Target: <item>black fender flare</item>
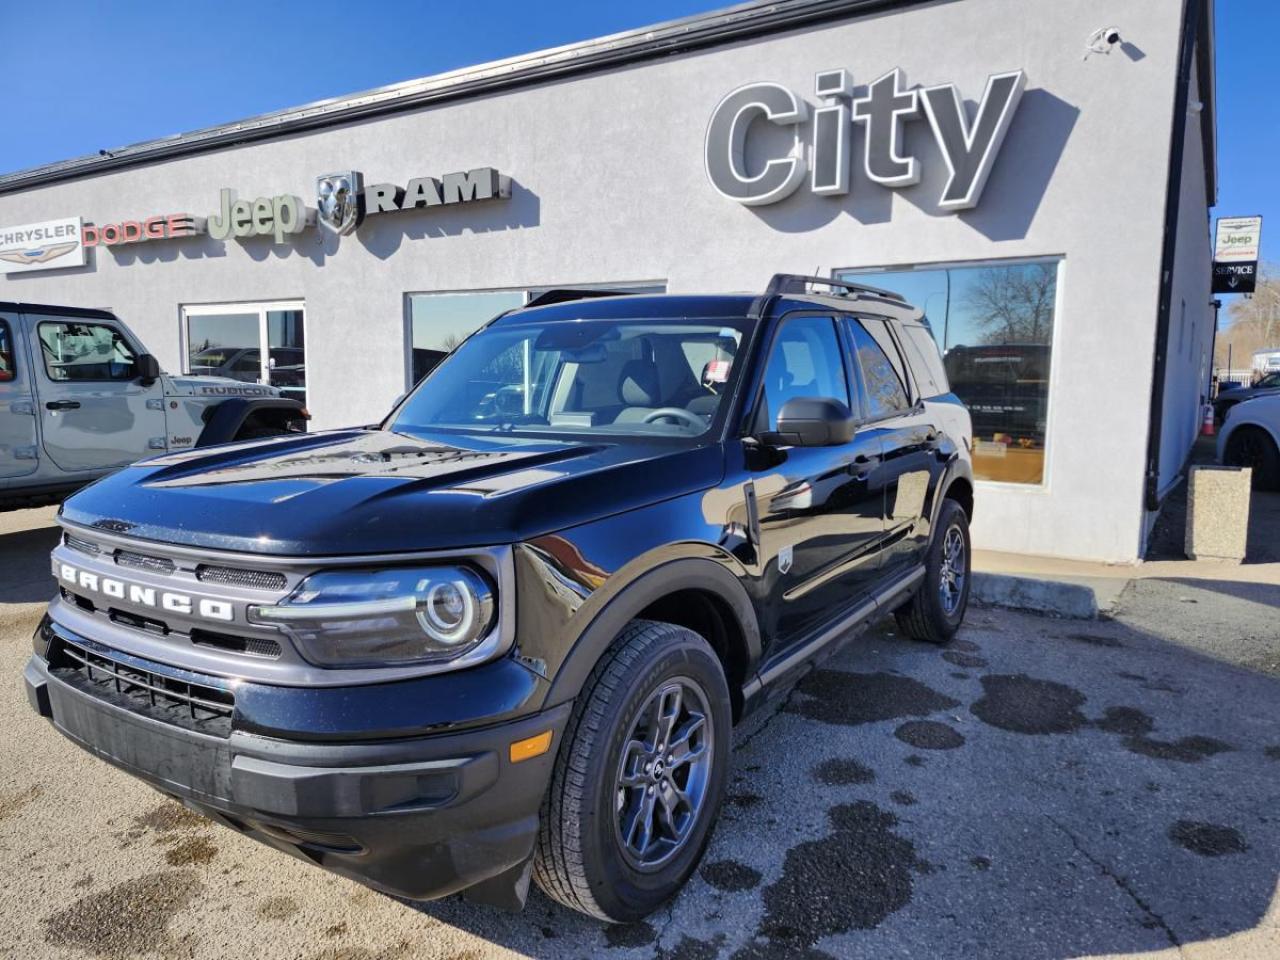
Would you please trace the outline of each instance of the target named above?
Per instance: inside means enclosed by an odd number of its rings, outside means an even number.
[[[930,510],[930,520],[929,535],[931,544],[936,532],[937,526],[936,522],[944,500],[948,499],[948,493],[957,480],[964,480],[968,484],[970,491],[974,491],[974,482],[972,468],[969,462],[956,454],[948,464],[937,485],[937,492]]]
[[[278,410],[287,411],[293,415],[290,419],[304,420],[309,417],[302,402],[284,397],[251,398],[233,397],[224,400],[209,410],[204,427],[194,446],[201,447],[230,442],[250,416],[264,410]]]
[[[761,636],[754,609],[744,587],[728,568],[710,559],[685,558],[665,563],[640,576],[622,588],[594,617],[581,633],[553,678],[545,703],[550,707],[572,699],[581,692],[591,672],[622,629],[650,605],[670,594],[691,589],[701,590],[714,596],[725,604],[736,621],[745,646],[744,682],[754,676],[761,657]]]

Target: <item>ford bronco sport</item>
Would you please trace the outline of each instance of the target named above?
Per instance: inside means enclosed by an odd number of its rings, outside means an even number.
[[[46,305],[0,302],[0,509],[28,506],[63,496],[113,470],[159,451],[179,450],[236,440],[272,436],[298,429],[308,416],[303,405],[274,386],[239,382],[242,377],[174,376],[161,372],[158,363],[120,319],[108,311]]]
[[[895,294],[859,285],[780,274],[762,296],[624,296],[557,290],[490,322],[441,363],[380,425],[168,454],[125,469],[66,500],[52,566],[60,587],[36,633],[25,679],[32,706],[75,742],[229,828],[391,894],[425,900],[461,891],[476,901],[519,907],[532,879],[559,903],[611,922],[642,918],[676,893],[702,857],[727,786],[732,725],[879,615],[893,613],[907,636],[942,643],[955,633],[967,608],[972,502],[968,412],[949,392],[942,362],[922,315]]]

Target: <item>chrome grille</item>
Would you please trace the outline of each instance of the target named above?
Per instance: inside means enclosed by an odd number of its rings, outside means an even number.
[[[229,689],[182,680],[127,664],[58,636],[49,651],[50,671],[60,679],[117,705],[152,718],[215,736],[229,737],[235,694]]]
[[[265,590],[282,591],[287,585],[287,579],[283,573],[230,567],[200,564],[196,569],[196,576],[199,581],[228,585],[241,586]]]
[[[64,543],[70,548],[89,555],[99,555],[101,552],[99,545],[93,542],[79,537],[69,533],[64,533]]]
[[[152,556],[121,549],[116,549],[114,558],[117,565],[166,574],[172,574],[176,568],[174,562],[168,558]]]

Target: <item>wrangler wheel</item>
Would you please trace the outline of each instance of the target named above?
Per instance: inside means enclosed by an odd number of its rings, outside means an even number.
[[[570,718],[541,813],[541,829],[535,854],[534,877],[542,891],[563,905],[606,921],[630,922],[648,915],[681,889],[701,858],[720,808],[727,773],[731,719],[728,690],[721,664],[705,640],[690,630],[664,623],[636,620],[622,632],[590,676]]]

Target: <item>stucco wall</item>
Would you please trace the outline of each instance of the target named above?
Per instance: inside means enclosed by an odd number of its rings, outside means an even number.
[[[674,291],[760,289],[772,273],[1050,255],[1063,257],[1054,348],[1046,483],[1038,488],[984,486],[978,493],[975,536],[980,547],[1128,561],[1137,555],[1163,209],[1180,5],[1121,0],[1052,3],[1041,0],[957,0],[811,29],[360,124],[0,196],[0,225],[78,214],[99,223],[166,211],[212,212],[222,185],[249,197],[289,192],[312,200],[315,175],[355,167],[374,183],[492,164],[516,179],[514,196],[502,204],[378,216],[341,241],[316,229],[289,245],[189,240],[94,252],[88,269],[22,275],[0,281],[0,298],[112,307],[129,321],[169,369],[179,368],[179,304],[236,300],[305,298],[310,402],[318,428],[376,419],[404,388],[404,321],[406,292],[661,279]],[[703,173],[702,140],[711,109],[726,92],[748,81],[775,79],[812,102],[813,72],[845,66],[862,85],[899,65],[911,84],[955,82],[972,110],[989,74],[1023,67],[1028,86],[978,208],[957,216],[936,209],[944,170],[925,123],[912,123],[905,143],[924,163],[922,183],[896,192],[868,182],[856,166],[846,197],[815,197],[804,189],[773,207],[744,208],[717,195]],[[1121,26],[1127,50],[1081,59],[1086,36],[1111,22]]]

